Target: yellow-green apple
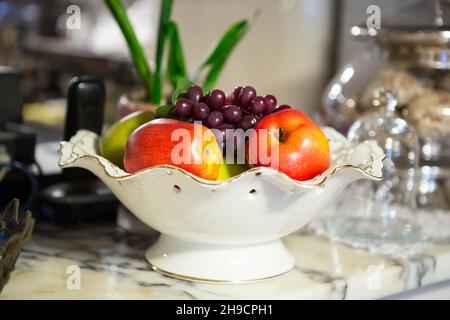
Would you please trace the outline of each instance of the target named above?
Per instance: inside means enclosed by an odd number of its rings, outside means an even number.
[[[121,119],[110,127],[103,135],[100,141],[100,149],[102,156],[106,158],[119,167],[123,168],[123,158],[126,144],[129,136],[134,130],[143,124],[154,119],[156,113],[148,111],[137,111],[132,113]]]
[[[327,139],[319,127],[306,115],[300,111],[292,109],[288,109],[265,116],[255,126],[249,136],[246,149],[247,151],[247,161],[254,166],[261,166],[272,167],[286,174],[293,179],[301,181],[306,181],[311,179],[328,169],[330,165],[330,149]]]
[[[210,180],[216,180],[219,172],[219,168],[222,158],[222,153],[214,135],[209,129],[199,124],[190,123],[171,119],[156,119],[145,124],[135,130],[130,136],[126,145],[124,159],[124,167],[127,172],[132,173],[147,168],[160,165],[171,165],[179,167],[199,177]]]
[[[238,175],[248,170],[248,168],[245,164],[227,163],[226,164],[225,158],[220,165],[219,169],[219,173],[217,179],[218,180],[226,180],[230,178]]]

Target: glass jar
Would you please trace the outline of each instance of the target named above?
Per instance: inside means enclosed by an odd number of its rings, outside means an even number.
[[[450,177],[450,5],[447,1],[428,0],[417,4],[389,17],[383,17],[381,29],[377,30],[359,26],[352,27],[351,33],[357,39],[366,41],[367,45],[364,51],[358,54],[337,73],[325,90],[321,113],[326,125],[331,125],[346,135],[351,124],[362,116],[378,111],[378,107],[372,103],[373,91],[380,86],[393,89],[398,95],[398,114],[414,127],[418,133],[420,145],[420,179],[417,200],[419,207],[433,209],[437,208],[450,209],[450,194],[445,186]]]
[[[416,242],[421,239],[420,229],[410,217],[402,214],[405,210],[414,212],[416,207],[417,175],[418,171],[419,143],[417,135],[413,127],[404,120],[398,117],[396,110],[398,99],[394,91],[381,87],[374,90],[373,101],[374,105],[378,106],[379,111],[364,116],[355,122],[349,129],[348,140],[354,143],[360,143],[374,139],[384,151],[386,156],[384,161],[382,181],[360,182],[358,188],[365,189],[367,203],[349,214],[342,214],[342,212],[331,221],[330,227],[334,233],[341,237],[358,241],[367,241],[381,243],[407,243]]]

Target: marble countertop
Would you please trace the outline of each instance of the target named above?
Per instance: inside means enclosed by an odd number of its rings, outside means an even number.
[[[246,284],[211,284],[193,283],[166,277],[148,269],[143,259],[143,252],[155,238],[156,234],[146,233],[127,233],[118,229],[113,225],[91,226],[69,231],[46,225],[40,225],[35,231],[31,240],[25,245],[9,281],[0,296],[3,299],[374,299],[388,296],[450,279],[450,244],[437,244],[429,246],[421,254],[409,259],[393,259],[352,248],[346,245],[331,242],[327,239],[311,235],[298,233],[287,237],[284,241],[296,258],[296,266],[292,271],[270,280]]]

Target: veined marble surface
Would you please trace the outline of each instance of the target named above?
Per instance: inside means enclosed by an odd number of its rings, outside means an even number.
[[[428,247],[422,254],[407,260],[391,259],[332,242],[327,239],[300,233],[289,236],[285,240],[286,245],[296,257],[296,267],[286,274],[270,280],[245,284],[211,284],[195,283],[169,278],[149,270],[143,260],[143,253],[156,237],[147,233],[126,233],[117,229],[114,225],[103,225],[68,231],[48,226],[39,226],[35,231],[32,238],[25,246],[17,263],[16,268],[0,296],[3,299],[375,299],[450,279],[450,244],[438,244]],[[80,268],[80,289],[69,289],[67,283],[71,284],[71,269],[67,268],[74,265]]]

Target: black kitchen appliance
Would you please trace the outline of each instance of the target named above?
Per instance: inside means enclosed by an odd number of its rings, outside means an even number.
[[[42,211],[43,215],[64,226],[77,225],[84,222],[103,220],[115,220],[117,211],[118,201],[108,188],[97,178],[86,170],[75,168],[63,169],[63,182],[52,185],[44,190],[42,196]],[[102,79],[87,76],[73,78],[69,87],[67,99],[67,109],[64,133],[64,140],[68,141],[80,129],[90,130],[100,135],[102,129],[105,98],[105,87]]]

